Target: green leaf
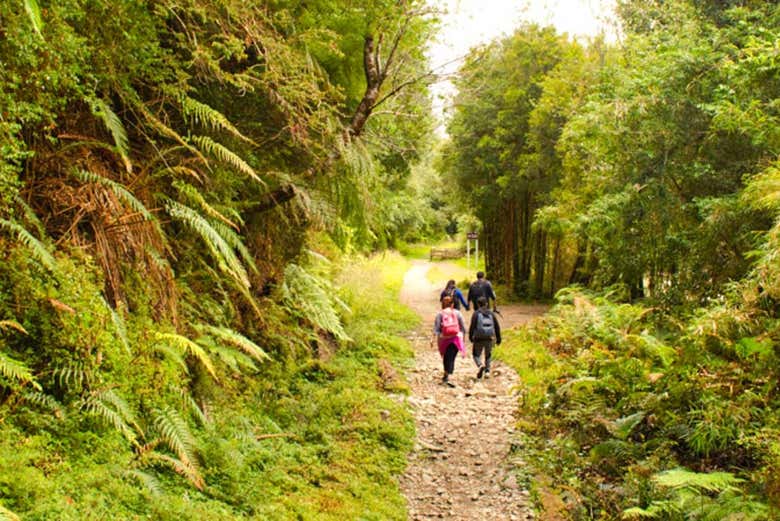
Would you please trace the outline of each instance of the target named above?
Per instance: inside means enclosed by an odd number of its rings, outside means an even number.
[[[42,33],[43,23],[41,15],[39,6],[37,0],[24,0],[24,8],[32,25],[34,30],[42,40],[44,39]]]

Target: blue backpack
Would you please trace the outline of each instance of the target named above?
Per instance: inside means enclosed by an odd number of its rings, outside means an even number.
[[[495,335],[494,317],[492,312],[488,311],[486,313],[481,311],[477,310],[476,326],[474,336],[475,340],[483,340],[492,339]]]

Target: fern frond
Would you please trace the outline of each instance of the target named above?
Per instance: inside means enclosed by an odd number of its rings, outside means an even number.
[[[247,370],[255,373],[258,369],[252,358],[242,352],[234,350],[234,349],[221,346],[215,346],[213,350],[219,358],[235,372],[240,373]]]
[[[178,133],[166,125],[149,111],[139,97],[135,94],[127,97],[135,109],[139,110],[150,125],[161,135],[173,140],[186,149],[201,161],[204,165],[209,166],[208,160],[198,149],[190,144]]]
[[[85,400],[82,405],[82,409],[86,412],[97,417],[120,432],[126,439],[132,443],[136,443],[136,434],[130,426],[125,420],[122,413],[108,406],[106,402],[107,395],[113,392],[109,390],[99,393],[94,393]]]
[[[184,353],[190,354],[196,358],[212,376],[216,381],[218,379],[211,360],[209,356],[202,347],[188,338],[174,333],[162,333],[156,332],[156,338],[158,342],[165,343],[179,350]]]
[[[285,269],[285,281],[282,287],[283,293],[283,299],[288,305],[297,310],[316,327],[334,334],[340,340],[349,340],[338,315],[334,310],[333,289],[326,280],[313,276],[301,267],[295,264],[289,264]]]
[[[679,468],[662,472],[654,475],[652,479],[659,485],[665,487],[674,489],[687,488],[699,491],[718,492],[735,489],[735,485],[744,481],[730,473],[724,472],[700,473],[690,471]]]
[[[51,411],[59,419],[65,418],[65,409],[62,404],[50,395],[40,392],[29,391],[22,394],[23,400],[29,404]]]
[[[159,409],[155,411],[155,416],[154,425],[163,441],[174,454],[176,454],[181,462],[197,471],[197,461],[195,453],[196,441],[183,417],[174,409],[169,406],[164,409]]]
[[[135,429],[137,433],[143,437],[143,432],[136,420],[135,415],[126,401],[122,397],[112,390],[110,389],[101,392],[97,395],[100,400],[113,406],[114,408],[120,415],[124,421]]]
[[[99,184],[105,186],[111,190],[117,198],[127,203],[130,208],[143,216],[146,221],[155,221],[154,217],[144,204],[142,203],[122,184],[92,172],[84,170],[72,170],[73,175],[82,182]]]
[[[38,390],[42,389],[40,385],[36,382],[32,373],[28,367],[22,363],[0,352],[0,375],[11,381],[16,381],[22,383],[29,383]]]
[[[127,133],[119,117],[104,100],[97,98],[89,101],[94,115],[102,119],[106,127],[112,135],[116,148],[124,163],[125,168],[128,173],[132,173],[132,164],[129,157],[129,149]]]
[[[85,385],[90,386],[92,379],[92,374],[90,369],[81,362],[75,362],[63,367],[55,368],[52,373],[54,378],[58,383],[61,388],[77,391],[81,391]]]
[[[27,14],[29,19],[34,30],[43,41],[42,29],[43,23],[39,6],[37,0],[24,0],[24,9]]]
[[[259,361],[263,361],[269,359],[267,353],[259,346],[246,337],[235,331],[229,328],[223,327],[219,327],[208,325],[202,325],[197,328],[228,344],[238,348],[253,358]]]
[[[0,505],[0,521],[21,521],[20,517],[10,510]]]
[[[190,200],[196,203],[206,214],[223,222],[237,231],[239,230],[239,226],[228,218],[207,202],[199,190],[187,183],[180,181],[174,181],[173,185],[179,192]]]
[[[253,257],[244,243],[241,237],[237,232],[220,222],[211,222],[213,227],[234,250],[238,251],[246,266],[250,268],[255,274],[258,270]]]
[[[39,237],[46,237],[46,232],[42,222],[35,212],[25,200],[20,195],[16,194],[14,198],[15,203],[22,209],[26,223],[33,225],[37,232]]]
[[[183,476],[199,490],[203,490],[205,483],[197,468],[186,462],[184,462],[171,456],[154,451],[147,454],[146,458],[154,462],[158,462],[173,469],[177,473]]]
[[[612,434],[617,438],[621,440],[626,440],[630,435],[633,430],[645,417],[646,413],[641,411],[615,420],[613,429],[612,430]]]
[[[21,324],[14,320],[0,320],[0,330],[14,329],[26,335],[29,334],[28,333]]]
[[[18,241],[28,248],[34,258],[40,262],[44,266],[52,272],[56,272],[56,260],[43,243],[36,238],[23,227],[15,222],[3,219],[0,219],[0,228],[3,228],[16,235]]]
[[[184,359],[183,354],[179,349],[175,348],[170,345],[166,343],[157,343],[153,345],[154,350],[177,363],[181,367],[186,374],[189,370]]]
[[[192,412],[195,417],[201,425],[205,425],[209,423],[209,421],[204,411],[195,400],[190,393],[183,389],[179,389],[180,393],[182,397],[183,405]]]
[[[222,113],[208,105],[187,96],[182,95],[179,99],[184,117],[190,118],[196,123],[217,130],[223,130],[247,142],[252,143],[251,139],[242,134]]]
[[[125,351],[128,355],[132,354],[129,343],[126,325],[123,317],[119,312],[109,305],[107,301],[103,298],[104,305],[111,315],[112,321],[116,334],[122,345]]]
[[[163,489],[158,479],[151,474],[135,469],[124,471],[124,475],[136,480],[150,492],[152,496],[158,497],[163,495]]]
[[[192,140],[200,150],[214,157],[218,160],[226,164],[231,166],[238,171],[247,175],[265,187],[266,184],[257,174],[254,169],[239,156],[228,148],[207,136],[193,136]]]
[[[166,204],[166,211],[174,218],[186,224],[201,237],[217,261],[221,269],[234,278],[237,282],[249,289],[250,283],[246,270],[236,255],[232,247],[220,233],[204,218],[200,214],[188,207],[172,200],[168,200]]]

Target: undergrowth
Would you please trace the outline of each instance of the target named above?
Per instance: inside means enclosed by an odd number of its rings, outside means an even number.
[[[265,305],[265,329],[254,336],[258,344],[230,330],[203,328],[192,340],[166,331],[150,319],[150,310],[141,299],[130,312],[114,311],[100,298],[100,279],[86,257],[76,266],[67,258],[57,259],[58,278],[39,277],[21,254],[6,257],[10,269],[0,271],[0,311],[17,319],[0,322],[0,342],[5,346],[0,381],[0,514],[30,520],[151,519],[280,519],[405,519],[405,504],[393,477],[402,471],[414,436],[413,422],[400,397],[408,388],[396,370],[412,356],[409,344],[397,334],[413,327],[417,318],[395,298],[407,263],[397,255],[331,262],[319,257],[303,266],[329,301],[344,329],[330,332],[316,327],[317,320],[296,304],[294,290]]]
[[[573,289],[560,292],[555,309],[528,329],[509,331],[496,355],[518,371],[520,378],[520,437],[514,444],[528,465],[518,472],[531,489],[542,519],[768,520],[777,518],[780,501],[777,472],[780,467],[778,376],[777,321],[715,306],[676,319],[657,309]]]

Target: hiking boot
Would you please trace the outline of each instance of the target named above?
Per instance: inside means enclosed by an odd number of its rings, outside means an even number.
[[[489,379],[490,377],[490,372],[489,370],[485,370],[483,376],[484,379]]]
[[[476,376],[477,379],[482,379],[484,374],[485,374],[485,367],[484,365],[480,365],[478,372]]]
[[[448,386],[452,388],[455,388],[456,386],[454,383],[446,379],[444,383]]]

